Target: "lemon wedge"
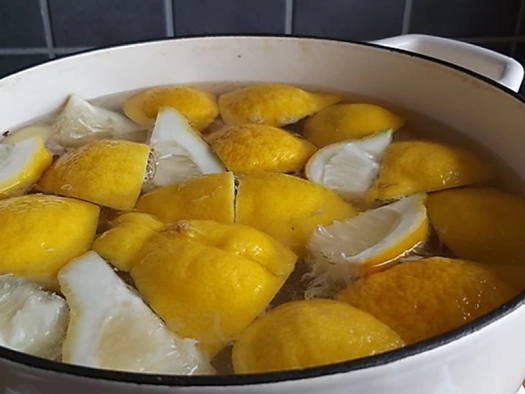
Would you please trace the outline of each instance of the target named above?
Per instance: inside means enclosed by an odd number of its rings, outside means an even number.
[[[164,323],[152,312],[139,295],[126,285],[100,256],[94,252],[90,251],[72,261],[60,271],[59,278],[61,289],[66,298],[71,310],[71,316],[63,349],[63,362],[105,369],[124,371],[185,375],[198,374],[210,374],[214,372],[206,357],[198,348],[195,340],[182,338],[167,329]]]
[[[39,137],[34,137],[10,144],[8,143],[0,144],[0,199],[23,194],[39,179],[42,174],[52,163],[52,157],[46,148],[43,139]]]
[[[64,299],[55,294],[46,291],[36,284],[26,281],[11,274],[0,275],[0,345],[29,354],[54,360],[60,360],[62,343],[65,336],[68,319],[68,308]]]
[[[133,122],[123,115],[91,104],[85,100],[74,94],[69,96],[66,104],[55,120],[53,127],[56,131],[51,138],[55,139],[59,144],[67,148],[74,148],[96,140],[111,139],[127,140],[137,142],[144,142],[147,137],[147,133],[144,127]]]
[[[309,252],[307,260],[312,267],[312,274],[313,278],[310,293],[315,294],[318,290],[322,291],[350,282],[355,279],[381,269],[403,256],[426,240],[429,229],[429,224],[425,206],[426,194],[420,193],[402,199],[392,204],[364,212],[346,220],[333,222],[330,226],[318,226],[309,239],[307,246]]]
[[[373,183],[379,172],[381,157],[392,140],[393,131],[390,129],[362,139],[345,141],[329,145],[316,152],[309,160],[306,167],[306,176],[308,180],[320,184],[333,191],[346,201],[359,201],[364,199],[366,193]]]
[[[20,141],[36,137],[42,138],[45,143],[46,147],[51,154],[59,156],[65,153],[65,149],[52,137],[55,133],[55,129],[50,125],[34,125],[21,128],[9,133],[1,142],[3,143],[14,144]]]
[[[155,151],[157,158],[157,164],[155,174],[152,183],[157,186],[164,186],[178,182],[190,177],[204,174],[225,172],[226,168],[210,147],[192,127],[186,118],[176,109],[169,107],[165,107],[159,110],[153,131],[150,138],[150,145]]]

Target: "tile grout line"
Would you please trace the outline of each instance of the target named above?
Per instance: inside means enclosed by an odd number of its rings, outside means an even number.
[[[174,27],[173,6],[172,0],[164,0],[164,5],[165,21],[166,27],[165,25],[166,35],[168,37],[174,37],[175,35]]]
[[[410,25],[411,19],[412,14],[413,0],[405,0],[405,5],[403,15],[403,19],[402,23],[401,34],[408,34],[410,29]]]
[[[517,52],[518,42],[518,38],[523,24],[523,20],[525,17],[525,0],[521,0],[520,3],[520,7],[518,13],[518,17],[514,34],[514,39],[511,46],[511,50],[510,55],[511,57],[515,57]]]
[[[54,49],[53,36],[50,17],[48,0],[39,0],[40,11],[42,19],[44,31],[45,40],[47,49],[47,53],[50,59],[55,57]]]
[[[286,0],[285,3],[285,26],[284,31],[285,35],[292,35],[293,33],[293,16],[294,0]]]

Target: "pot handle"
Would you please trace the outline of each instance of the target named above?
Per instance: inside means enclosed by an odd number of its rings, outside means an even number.
[[[425,55],[449,62],[450,63],[461,66],[491,79],[508,88],[516,92],[519,90],[524,76],[524,70],[522,65],[514,59],[491,50],[467,43],[456,40],[427,35],[411,34],[373,41],[372,43],[384,46],[396,48]]]

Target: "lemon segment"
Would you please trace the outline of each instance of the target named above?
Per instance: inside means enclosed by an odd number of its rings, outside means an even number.
[[[395,142],[389,145],[382,159],[379,174],[373,185],[369,190],[366,197],[369,202],[380,200],[390,200],[421,192],[432,192],[462,186],[484,182],[494,179],[496,174],[493,168],[485,160],[474,153],[460,147],[433,141],[423,140],[410,140],[412,141]]]
[[[208,140],[212,148],[229,170],[239,175],[260,172],[277,172],[282,173],[297,172],[303,169],[307,161],[317,149],[314,145],[307,141],[297,137],[282,129],[265,125],[247,124],[240,126],[227,126],[211,134]]]
[[[361,139],[345,141],[326,146],[318,151],[311,157],[306,166],[306,176],[308,180],[322,185],[333,191],[346,201],[363,202],[366,193],[373,183],[379,171],[379,162],[384,152],[392,140],[392,130],[386,130]]]
[[[151,311],[138,294],[121,280],[103,259],[91,251],[73,260],[60,271],[59,278],[61,289],[71,309],[71,316],[63,349],[63,362],[86,366],[119,371],[181,375],[208,374],[215,373],[208,360],[199,348],[195,340],[182,338],[168,330],[163,322]]]
[[[314,279],[311,285],[315,290],[310,291],[321,291],[327,288],[347,284],[359,277],[367,275],[375,271],[383,269],[425,242],[429,231],[429,224],[425,207],[426,194],[417,194],[379,208],[363,212],[351,218],[341,221],[337,221],[327,226],[318,226],[309,239],[307,246],[309,253],[307,261],[312,267]]]
[[[8,144],[14,144],[20,141],[36,137],[40,137],[44,142],[54,133],[54,129],[50,126],[42,126],[30,126],[22,128],[8,134],[1,142]]]
[[[0,237],[2,241],[2,257],[0,261],[0,274],[12,273],[20,277],[24,277],[53,288],[56,284],[56,275],[60,268],[73,258],[78,256],[90,249],[96,232],[99,214],[99,209],[96,205],[73,199],[37,194],[15,197],[0,201]]]
[[[408,345],[454,329],[487,313],[517,295],[517,291],[499,279],[495,273],[480,264],[469,261],[437,257],[433,257],[412,262],[403,263],[386,270],[358,280],[339,293],[336,298],[369,313],[396,331]]]
[[[38,180],[42,174],[52,163],[52,157],[46,148],[43,139],[39,137],[35,137],[12,143],[4,143],[0,144],[0,199],[6,198],[23,194],[29,190]]]
[[[281,305],[259,318],[246,329],[234,343],[232,358],[235,373],[260,373],[301,369],[347,361],[380,353],[401,347],[405,344],[398,335],[385,325],[370,315],[342,302],[325,299],[289,302]]]
[[[204,174],[225,172],[226,168],[207,143],[191,126],[183,115],[175,109],[170,107],[166,107],[159,110],[153,131],[149,142],[156,154],[157,161],[155,173],[152,183],[157,186],[163,186],[179,182],[189,177]]]
[[[62,196],[78,198],[111,208],[126,211],[133,209],[141,191],[146,171],[150,149],[148,145],[134,142],[124,141],[103,140],[90,143],[66,153],[51,165],[41,178],[38,184],[42,190]]]
[[[210,174],[189,178],[179,183],[154,189],[140,197],[136,205],[136,210],[154,215],[164,222],[168,223],[186,219],[194,219],[213,220],[224,223],[234,223],[234,205],[235,181],[233,173],[229,172],[224,173]]]
[[[376,133],[380,131],[390,129],[395,132],[403,126],[406,120],[402,117],[376,105],[364,103],[354,103],[350,104],[340,104],[324,109],[305,121],[303,132],[304,137],[320,148],[346,140],[362,138]]]
[[[247,225],[267,233],[293,250],[298,256],[303,257],[306,251],[305,246],[310,235],[318,225],[327,225],[336,220],[340,220],[354,216],[357,212],[356,208],[343,200],[333,192],[317,184],[289,175],[274,173],[249,174],[240,179],[235,206],[237,223]]]
[[[504,265],[523,265],[525,261],[525,250],[522,243],[525,238],[525,198],[494,189],[484,188],[459,188],[430,194],[426,204],[430,221],[440,240],[458,257],[491,264]]]
[[[218,101],[220,114],[226,125],[261,124],[277,127],[295,123],[300,120],[340,101],[342,97],[336,94],[318,93],[311,93],[293,86],[275,83],[267,83],[248,86],[220,95]]]
[[[46,291],[36,284],[26,281],[11,274],[0,275],[0,345],[15,350],[36,356],[60,361],[62,352],[62,344],[65,337],[68,320],[68,308],[65,300],[57,295]]]
[[[134,95],[124,102],[122,108],[124,113],[135,122],[145,127],[152,127],[160,109],[164,107],[174,108],[187,118],[190,123],[196,130],[201,131],[207,128],[218,115],[217,101],[214,95],[203,90],[189,87],[167,86],[163,86],[144,90]]]

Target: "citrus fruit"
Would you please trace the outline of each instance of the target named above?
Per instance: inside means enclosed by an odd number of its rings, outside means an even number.
[[[224,173],[210,174],[189,178],[183,181],[169,186],[159,187],[140,197],[136,205],[136,210],[154,215],[164,222],[168,223],[185,219],[194,219],[213,220],[224,223],[234,223],[234,204],[235,182],[233,172]]]
[[[152,183],[157,186],[163,186],[179,182],[189,177],[203,174],[225,172],[226,168],[199,133],[194,130],[183,115],[175,109],[170,107],[166,107],[159,110],[153,131],[150,138],[150,145],[155,151],[157,162],[154,176]]]
[[[435,229],[440,240],[458,257],[481,262],[503,264],[518,264],[525,265],[525,251],[521,242],[525,239],[525,197],[514,195],[499,190],[487,188],[459,188],[430,194],[427,202],[427,206],[430,222]]]
[[[281,305],[260,317],[245,330],[234,343],[232,355],[233,365],[236,373],[257,373],[301,369],[346,361],[392,350],[405,345],[400,337],[388,327],[370,315],[342,302],[325,299],[289,302]]]
[[[212,357],[216,354],[251,323],[267,306],[293,270],[297,256],[288,249],[267,235],[252,228],[236,224],[223,224],[211,221],[180,221],[171,226],[168,230],[154,235],[145,243],[133,264],[130,273],[138,290],[152,308],[166,323],[170,329],[182,336],[197,339],[201,347]]]
[[[477,263],[461,260],[438,257],[433,257],[416,261],[399,264],[389,269],[358,280],[339,293],[337,298],[371,314],[397,332],[405,342],[409,344],[426,339],[458,327],[481,316],[504,303],[518,293],[511,286],[503,282],[489,269]]]
[[[52,163],[52,157],[46,148],[43,139],[38,136],[12,143],[4,143],[0,144],[0,199],[23,194],[29,190],[38,180],[42,174]]]
[[[319,291],[336,285],[347,284],[358,277],[367,275],[376,271],[384,269],[426,241],[429,230],[429,224],[425,207],[426,194],[415,194],[379,208],[363,212],[353,217],[324,226],[318,226],[310,237],[307,246],[309,253],[307,261],[312,267],[314,280],[312,286]]]
[[[73,199],[37,194],[15,197],[0,201],[0,239],[2,239],[2,257],[0,261],[0,274],[12,273],[16,275],[34,280],[46,285],[53,286],[56,282],[56,275],[59,269],[70,260],[89,250],[94,239],[98,221],[99,209],[96,205]]]
[[[199,131],[201,131],[208,127],[218,115],[218,111],[216,97],[212,94],[203,90],[190,87],[168,86],[162,86],[144,90],[134,95],[124,102],[122,108],[124,113],[133,121],[145,127],[151,127],[154,123],[159,110],[164,107],[169,107],[174,108],[185,116],[193,127]]]
[[[262,173],[243,176],[240,180],[235,204],[236,222],[242,224],[250,226],[265,232],[289,247],[301,257],[305,255],[305,246],[309,236],[318,225],[327,225],[336,220],[341,220],[355,215],[358,211],[350,204],[345,202],[333,192],[317,184],[289,175],[274,173]]]
[[[306,120],[303,131],[304,137],[320,148],[339,142],[350,139],[356,139],[371,135],[377,132],[390,129],[395,132],[405,123],[405,119],[377,105],[362,103],[354,103],[350,104],[340,104],[324,109]]]
[[[257,172],[277,172],[284,173],[301,171],[308,160],[317,149],[313,144],[286,131],[275,127],[259,124],[246,124],[239,126],[227,126],[211,134],[208,140],[212,148],[229,170],[239,175]]]
[[[494,178],[496,174],[493,169],[485,160],[474,153],[460,147],[435,141],[421,140],[413,140],[409,141],[394,142],[387,148],[382,159],[379,174],[373,185],[366,196],[369,201],[394,199],[420,192],[431,192],[488,181]]]
[[[0,275],[0,346],[2,346],[33,355],[59,361],[61,357],[63,340],[65,336],[68,319],[68,308],[64,299],[55,294],[46,291],[39,286],[10,274]]]
[[[340,101],[342,97],[336,94],[318,93],[311,93],[293,86],[275,83],[267,83],[248,86],[220,95],[218,101],[220,114],[225,123],[229,125],[241,125],[251,123],[279,127],[295,123],[304,118]]]
[[[131,210],[135,205],[145,179],[150,149],[148,145],[126,141],[101,140],[90,143],[66,153],[51,165],[41,178],[38,184],[42,190],[59,195],[77,198],[119,210]]]
[[[7,136],[1,140],[2,143],[11,144],[13,145],[18,142],[33,138],[40,138],[43,140],[48,151],[53,155],[59,156],[65,153],[65,147],[62,146],[53,138],[56,132],[52,125],[34,125],[21,128],[12,132],[9,132]]]
[[[347,201],[362,202],[368,190],[373,183],[379,171],[379,162],[385,150],[392,141],[392,130],[386,130],[361,139],[344,141],[328,145],[318,151],[311,157],[306,166],[306,176],[308,180],[320,184],[333,191]]]
[[[72,261],[59,271],[60,286],[72,311],[63,348],[63,362],[92,367],[122,371],[149,373],[185,375],[214,373],[213,369],[204,353],[199,349],[195,340],[182,338],[171,332],[165,325],[149,308],[138,294],[124,283],[104,260],[94,252],[90,251]]]

